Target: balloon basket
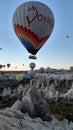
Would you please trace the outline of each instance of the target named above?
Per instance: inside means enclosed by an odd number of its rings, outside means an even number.
[[[29,59],[35,59],[33,60],[37,59],[37,57],[33,55],[31,55],[30,54]]]

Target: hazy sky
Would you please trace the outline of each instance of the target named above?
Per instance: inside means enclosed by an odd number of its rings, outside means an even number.
[[[45,68],[47,67],[56,68],[66,68],[66,69],[73,65],[73,0],[38,0],[49,6],[53,13],[54,14],[55,22],[54,28],[52,33],[50,37],[45,44],[39,51],[36,56],[37,56],[37,60],[32,60],[28,59],[29,54],[30,55],[18,39],[16,35],[15,34],[12,24],[12,20],[13,14],[15,10],[18,6],[24,2],[28,1],[26,0],[0,0],[0,48],[2,48],[2,51],[0,51],[0,64],[5,64],[10,63],[11,65],[10,69],[15,69],[16,65],[18,70],[20,68],[24,70],[29,69],[29,63],[31,62],[35,62],[36,64],[36,68],[40,68],[41,66]],[[66,37],[69,36],[68,38]],[[24,63],[24,67],[23,65]],[[6,67],[5,69],[7,69]]]

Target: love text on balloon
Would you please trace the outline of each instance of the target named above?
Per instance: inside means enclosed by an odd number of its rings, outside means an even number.
[[[49,24],[52,28],[54,24],[54,22],[51,18],[46,16],[42,14],[39,14],[39,10],[37,8],[37,6],[36,8],[33,4],[31,8],[28,8],[28,10],[31,14],[31,18],[28,14],[26,17],[26,21],[27,20],[29,26],[36,20],[38,20],[38,22],[45,23]],[[34,16],[32,15],[33,13],[34,11]]]

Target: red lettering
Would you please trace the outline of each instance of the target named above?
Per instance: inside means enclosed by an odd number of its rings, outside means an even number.
[[[43,20],[43,16],[42,15],[38,15],[37,20],[38,18],[39,23],[40,22]]]
[[[32,13],[32,10],[34,12],[35,10],[35,16],[34,14],[33,18],[30,19],[29,16],[26,16],[27,21],[30,27],[30,24],[37,18],[38,14],[38,12],[37,7],[32,6],[32,7],[27,10]]]
[[[43,16],[43,22],[46,22],[47,16]]]
[[[30,13],[34,13],[34,15],[31,15],[31,17],[29,17],[29,15],[26,16],[26,20],[27,20],[28,24],[30,26],[31,23],[34,22],[37,18],[38,22],[44,22],[44,23],[48,23],[50,26],[53,26],[54,25],[54,23],[52,19],[50,19],[49,17],[43,15],[38,13],[38,10],[37,7],[35,7],[33,4],[31,8],[28,8],[28,10]],[[28,14],[28,13],[27,14]]]
[[[32,11],[30,10],[36,11],[37,9],[37,7],[33,7],[35,6],[33,4],[32,7],[27,10]]]
[[[49,23],[52,27],[54,23],[53,22],[49,17],[46,22],[47,23]]]

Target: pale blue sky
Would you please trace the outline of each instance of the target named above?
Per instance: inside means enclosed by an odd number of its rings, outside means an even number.
[[[2,48],[2,51],[0,51],[0,64],[5,64],[9,63],[11,64],[11,68],[9,69],[15,69],[15,66],[17,66],[19,70],[20,67],[25,70],[26,68],[28,71],[29,67],[29,63],[31,62],[35,62],[36,64],[36,68],[40,68],[42,65],[45,69],[46,67],[57,68],[64,68],[69,69],[70,66],[73,66],[73,0],[44,0],[46,1],[38,0],[49,6],[53,13],[54,14],[55,22],[54,28],[52,33],[49,39],[45,44],[39,51],[36,56],[37,56],[37,60],[33,61],[33,60],[28,59],[29,54],[30,55],[20,42],[15,34],[12,24],[12,20],[13,14],[15,10],[18,6],[24,2],[29,1],[27,0],[11,0],[13,1],[7,0],[1,0],[0,3],[0,48]],[[67,39],[67,35],[69,36]],[[24,65],[24,66],[22,65],[23,63]]]

